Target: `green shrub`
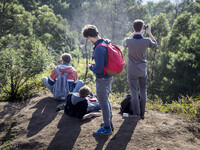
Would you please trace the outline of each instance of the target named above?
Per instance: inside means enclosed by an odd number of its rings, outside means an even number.
[[[73,59],[73,60],[72,64],[75,69],[77,70],[78,74],[79,81],[80,80],[84,80],[84,78],[86,83],[91,82],[95,82],[95,76],[91,70],[90,72],[89,68],[87,74],[86,79],[85,76],[87,67],[86,63],[86,59]]]
[[[4,71],[1,72],[0,75],[6,81],[4,82],[0,82],[1,96],[3,100],[9,100],[11,101],[22,100],[24,95],[26,95],[28,90],[29,92],[32,88],[31,85],[29,86],[32,82],[33,79],[36,78],[36,75],[42,72],[53,60],[52,58],[49,54],[47,50],[41,42],[32,38],[28,38],[18,35],[22,38],[18,41],[17,41],[19,37],[17,37],[11,35],[7,37],[7,40],[11,40],[14,42],[19,42],[17,47],[10,47],[3,49],[0,52],[0,61],[2,65]]]
[[[200,124],[200,97],[195,98],[187,96],[186,97],[182,97],[179,101],[174,101],[170,104],[163,104],[162,100],[159,98],[151,100],[149,98],[147,101],[146,107],[153,110],[156,110],[164,112],[173,113],[178,114],[184,117],[189,119],[194,122],[199,122]]]

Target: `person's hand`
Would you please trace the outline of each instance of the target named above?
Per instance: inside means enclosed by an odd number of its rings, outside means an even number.
[[[151,27],[152,26],[148,25],[147,24],[146,31],[148,34],[151,33]]]
[[[87,65],[88,69],[90,68],[91,64],[90,63]]]
[[[151,26],[149,24],[147,28],[146,27],[146,31],[149,35],[149,38],[153,41],[155,42],[156,41],[151,32]]]
[[[89,68],[91,67],[89,66],[96,65],[94,63],[90,63],[86,66]]]
[[[109,44],[113,42],[109,39],[105,39],[108,43]]]
[[[129,39],[133,38],[133,37],[135,34],[135,32],[133,32],[129,37]]]

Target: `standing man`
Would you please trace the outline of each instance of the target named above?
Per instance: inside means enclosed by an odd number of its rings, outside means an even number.
[[[69,91],[72,92],[78,92],[79,90],[83,85],[83,81],[79,80],[78,79],[78,74],[74,67],[72,67],[70,63],[72,59],[71,55],[69,53],[65,53],[61,55],[61,64],[57,66],[59,71],[63,74],[64,73],[68,73],[67,78],[66,76],[68,83],[69,87]],[[54,68],[51,73],[51,75],[47,78],[48,77],[43,77],[42,80],[46,87],[53,93],[54,84],[55,84],[57,77],[58,79],[58,74],[55,68]]]
[[[135,20],[133,24],[133,28],[134,32],[130,35],[128,39],[125,40],[124,45],[124,46],[128,47],[128,57],[127,76],[129,85],[131,92],[131,101],[133,113],[133,115],[135,115],[139,118],[144,119],[145,109],[146,105],[147,91],[147,62],[146,58],[147,54],[147,48],[157,48],[157,43],[155,39],[151,33],[151,29],[150,25],[144,26],[144,22],[141,20]],[[143,38],[142,33],[142,32],[144,28],[149,35],[149,38]],[[139,94],[138,90],[139,91],[141,92]],[[139,98],[140,95],[140,100]]]
[[[95,64],[91,65],[92,64],[88,64],[88,68],[96,75],[96,90],[97,98],[99,102],[100,106],[102,110],[103,118],[103,122],[98,130],[94,131],[94,134],[99,135],[106,135],[111,134],[113,130],[112,119],[112,112],[111,105],[108,98],[111,89],[112,83],[113,78],[110,76],[106,74],[104,74],[103,69],[107,61],[107,51],[106,47],[102,46],[98,46],[97,48],[97,45],[101,43],[105,43],[108,44],[108,41],[105,40],[100,37],[98,31],[97,27],[93,25],[87,25],[82,28],[82,32],[83,36],[93,43],[94,45],[93,59],[95,60]]]

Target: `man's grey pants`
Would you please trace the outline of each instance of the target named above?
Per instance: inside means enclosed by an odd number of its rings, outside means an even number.
[[[96,78],[96,88],[97,98],[99,102],[100,106],[102,110],[102,111],[104,126],[108,128],[109,127],[111,127],[112,117],[112,110],[111,105],[109,99],[109,95],[112,85],[113,78],[112,77],[107,79],[103,78]]]
[[[138,77],[128,74],[128,79],[129,85],[131,92],[131,102],[133,111],[133,115],[138,115],[139,117],[143,115],[144,115],[145,111],[146,102],[147,94],[147,76],[142,77]],[[139,100],[139,95],[140,95],[140,99]],[[138,86],[139,83],[139,88]],[[140,90],[140,94],[139,93]]]

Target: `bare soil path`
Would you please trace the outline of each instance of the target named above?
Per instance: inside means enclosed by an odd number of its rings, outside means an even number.
[[[200,129],[193,124],[186,121],[175,115],[168,114],[150,110],[147,110],[145,118],[146,119],[138,121],[132,117],[127,118],[123,118],[120,113],[119,105],[113,104],[112,103],[114,131],[112,135],[108,136],[95,136],[92,134],[94,130],[98,129],[100,124],[102,121],[102,117],[94,118],[81,122],[74,118],[67,116],[63,111],[57,112],[54,110],[59,103],[53,99],[51,94],[41,94],[22,104],[10,103],[4,102],[0,103],[0,149],[27,150],[41,150],[45,149],[50,150],[100,150],[104,149],[109,150],[158,150],[158,149],[165,150],[200,150]],[[12,140],[5,149],[1,147],[3,143],[10,139]]]

